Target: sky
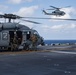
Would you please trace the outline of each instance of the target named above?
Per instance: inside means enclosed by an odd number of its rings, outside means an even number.
[[[44,18],[42,17],[51,18],[62,18],[66,19],[66,18],[70,19],[72,18],[76,18],[76,0],[0,0],[0,14],[11,13],[24,17],[40,17]],[[40,20],[34,19],[28,19],[30,20],[39,22],[42,24],[36,24],[20,21],[19,21],[20,23],[25,25],[38,31],[38,32],[45,40],[49,39],[47,40],[76,40],[76,34],[75,36],[76,32],[76,21],[68,21],[52,20],[45,20],[47,19],[43,20],[39,19]],[[51,15],[45,15],[42,11],[43,9],[47,9],[51,7],[49,6],[62,7],[62,9],[60,10],[65,11],[66,14],[63,16],[59,17]],[[51,13],[53,10],[48,10],[47,12]],[[71,7],[63,8],[67,6],[69,6]],[[0,20],[1,22],[1,18]]]

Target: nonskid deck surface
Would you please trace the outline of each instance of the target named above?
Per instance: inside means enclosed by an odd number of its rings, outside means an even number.
[[[64,47],[64,50],[60,50],[56,49],[56,50],[54,48],[51,50],[52,49],[48,50],[40,50],[43,48],[41,47],[40,47],[38,52],[38,50],[36,51],[28,51],[22,50],[24,51],[7,52],[0,52],[0,74],[3,75],[76,75],[76,54],[61,53],[55,52],[53,51],[72,51],[72,52],[74,51],[75,53],[75,50],[66,50]]]

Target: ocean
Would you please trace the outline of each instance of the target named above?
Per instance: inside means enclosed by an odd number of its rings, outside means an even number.
[[[67,43],[72,44],[76,43],[76,40],[44,40],[45,44],[49,44],[47,45],[59,43],[60,44],[66,44]]]

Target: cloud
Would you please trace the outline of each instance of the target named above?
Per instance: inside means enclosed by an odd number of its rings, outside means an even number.
[[[18,15],[22,17],[32,16],[38,8],[38,6],[32,6],[28,7],[23,7],[18,10],[18,11],[12,13]],[[22,21],[20,21],[20,23],[25,25],[31,28],[34,27],[34,24],[30,22]],[[27,20],[29,20],[28,18]],[[24,17],[24,19],[25,19],[25,18]]]
[[[33,15],[34,13],[38,8],[38,6],[32,6],[28,7],[23,7],[21,8],[16,12],[13,13],[16,14],[20,16],[26,17],[27,16]]]
[[[50,26],[46,25],[42,25],[41,27],[42,31],[47,32],[50,30]]]
[[[53,31],[55,31],[58,32],[56,31],[61,32],[68,32],[66,31],[70,32],[72,29],[72,31],[76,29],[76,24],[65,24],[63,25],[55,25],[50,27],[52,28],[49,28]]]
[[[51,26],[51,29],[56,30],[65,30],[63,31],[67,30],[74,29],[76,28],[76,24],[65,24],[63,25],[57,25]]]
[[[27,21],[22,21],[20,24],[24,25],[30,28],[34,28],[34,24],[33,23],[25,22]]]
[[[50,29],[57,30],[64,28],[63,27],[63,25],[55,25],[50,27],[52,28]]]
[[[55,31],[53,32],[57,31],[55,32],[59,31],[57,32],[62,31],[64,32],[76,29],[76,24],[65,24],[63,25],[54,25],[50,26],[46,25],[41,26],[41,29],[42,27],[43,31],[47,32],[50,31],[48,32]]]
[[[58,24],[54,25],[44,25],[40,26],[40,29],[38,29],[39,34],[43,36],[44,38],[49,39],[65,39],[63,38],[68,39],[75,36],[76,30],[76,24],[72,23],[70,24],[64,24],[56,25]]]
[[[71,8],[64,8],[61,10],[66,12],[64,13],[71,14],[76,14],[76,9],[73,7],[69,7]]]
[[[9,3],[14,4],[19,4],[23,2],[31,2],[33,0],[8,0]]]

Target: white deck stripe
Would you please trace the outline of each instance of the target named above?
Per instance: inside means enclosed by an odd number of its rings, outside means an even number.
[[[53,52],[60,53],[71,54],[76,54],[76,52],[72,52],[60,51],[50,51]]]

